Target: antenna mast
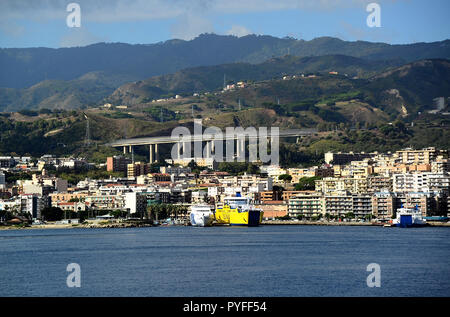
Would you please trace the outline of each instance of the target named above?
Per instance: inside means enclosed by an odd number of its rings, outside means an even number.
[[[84,113],[83,113],[86,120],[86,126],[85,141],[85,145],[87,148],[90,144],[90,125],[88,116]]]

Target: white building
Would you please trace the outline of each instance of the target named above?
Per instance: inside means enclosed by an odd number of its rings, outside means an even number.
[[[422,173],[411,173],[393,174],[393,188],[395,192],[422,192],[445,191],[449,192],[450,184],[450,176],[446,173],[435,173],[426,172]]]
[[[4,189],[6,185],[5,175],[1,170],[0,172],[0,189]]]
[[[128,192],[126,193],[125,194],[125,209],[127,209],[130,213],[131,214],[143,214],[146,212],[147,202],[146,196],[136,192]]]

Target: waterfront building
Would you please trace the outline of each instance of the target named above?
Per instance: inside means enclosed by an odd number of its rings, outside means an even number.
[[[52,201],[52,206],[55,207],[57,207],[65,211],[79,212],[84,211],[88,208],[86,208],[86,203],[82,202],[66,202],[56,203],[54,206]]]
[[[255,205],[255,208],[261,209],[264,213],[264,218],[271,219],[273,219],[279,217],[283,217],[287,215],[288,215],[288,205],[286,202],[282,201],[269,201],[264,203]]]
[[[344,214],[353,213],[353,197],[348,193],[336,193],[333,195],[328,195],[324,197],[325,201],[324,208],[325,206],[325,213],[337,217],[341,217],[346,215]]]
[[[20,207],[19,208],[20,213],[26,214],[27,213],[31,215],[33,219],[41,219],[42,217],[41,213],[43,209],[50,206],[50,200],[48,196],[42,196],[35,194],[23,194],[19,196]]]
[[[355,218],[361,219],[365,218],[370,215],[373,215],[372,202],[372,196],[368,195],[353,195],[352,198],[353,208],[352,206],[352,211],[355,216]]]
[[[117,210],[115,209],[124,210],[125,205],[124,198],[125,197],[121,194],[113,195],[103,195],[93,194],[95,195],[91,195],[87,196],[85,200],[89,207],[93,209],[104,210]]]
[[[301,216],[306,219],[310,219],[324,214],[324,206],[325,202],[322,193],[318,192],[311,192],[311,191],[299,193],[288,201],[288,213],[290,217],[296,217]]]
[[[147,195],[136,192],[129,192],[125,193],[125,204],[124,208],[131,214],[134,215],[134,214],[143,215],[146,213],[147,203]]]
[[[395,193],[388,191],[384,191],[380,192],[372,194],[372,213],[376,218],[381,219],[386,219],[386,220],[390,219],[394,216],[396,211],[399,206],[397,206],[397,196]]]

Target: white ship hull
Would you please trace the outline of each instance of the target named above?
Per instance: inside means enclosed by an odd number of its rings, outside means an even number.
[[[206,205],[199,205],[197,206],[192,206],[190,216],[190,221],[192,226],[200,227],[204,227],[211,226],[214,220],[214,214],[212,211],[210,206]]]
[[[422,227],[427,225],[426,221],[423,217],[420,211],[416,208],[417,209],[400,208],[397,212],[397,217],[393,221],[393,225],[400,227],[406,228],[411,227]]]

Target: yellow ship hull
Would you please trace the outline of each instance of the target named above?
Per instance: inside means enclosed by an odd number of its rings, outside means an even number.
[[[215,216],[216,222],[219,224],[227,224],[235,226],[258,226],[262,222],[263,216],[263,212],[259,210],[252,210],[244,212],[240,212],[236,209],[230,209],[224,208],[222,209],[216,209]]]
[[[215,213],[215,219],[218,224],[230,224],[230,213],[231,213],[229,209],[227,210],[221,210],[217,209]]]

